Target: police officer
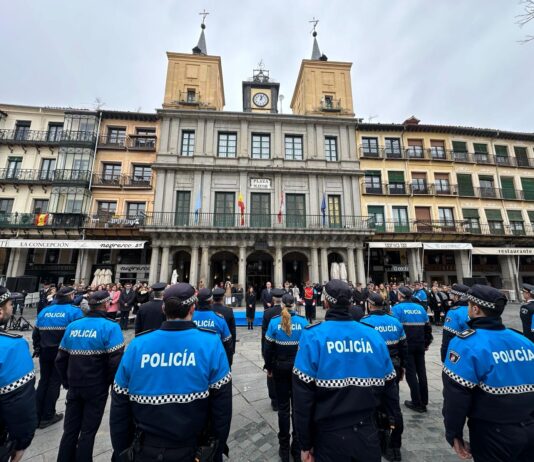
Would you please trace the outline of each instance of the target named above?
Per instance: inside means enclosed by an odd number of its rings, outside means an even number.
[[[222,314],[216,312],[211,309],[212,291],[207,288],[202,288],[198,293],[198,304],[193,315],[193,321],[198,327],[213,330],[218,334],[222,342],[227,355],[228,360],[230,365],[233,354],[233,346],[232,337],[227,324]]]
[[[43,429],[58,422],[63,418],[63,414],[56,413],[56,403],[60,393],[61,380],[55,365],[55,360],[62,337],[68,325],[72,322],[83,317],[81,309],[72,305],[75,289],[66,285],[60,289],[56,295],[55,303],[43,309],[38,315],[32,335],[34,352],[34,357],[39,357],[40,371],[40,377],[36,392],[37,412],[39,423],[39,428]]]
[[[432,330],[426,310],[421,304],[412,301],[412,290],[405,286],[400,288],[398,293],[399,303],[393,307],[392,311],[394,315],[402,324],[406,334],[408,349],[408,356],[406,364],[406,378],[410,391],[411,399],[404,402],[405,406],[417,412],[423,413],[427,411],[426,407],[428,403],[428,388],[425,359],[425,353],[432,341]]]
[[[382,337],[386,343],[392,363],[396,372],[396,391],[398,396],[399,392],[398,383],[403,378],[407,360],[408,352],[405,333],[402,325],[397,318],[387,313],[384,306],[384,300],[379,294],[370,292],[367,300],[368,304],[369,314],[361,319],[362,324],[368,325],[376,330]],[[387,460],[396,461],[402,461],[401,451],[403,427],[403,418],[400,406],[396,406],[394,414],[394,428],[390,435],[389,442],[384,452],[384,456]],[[383,431],[389,431],[390,427],[388,423],[387,428],[382,428]],[[381,413],[385,414],[381,408]]]
[[[301,456],[303,461],[370,462],[380,462],[381,456],[379,441],[374,421],[374,416],[378,403],[377,398],[385,394],[384,402],[389,416],[393,417],[393,409],[398,406],[398,397],[395,385],[395,373],[386,344],[378,332],[351,319],[348,311],[351,302],[352,292],[348,284],[340,280],[332,280],[324,287],[326,314],[325,321],[307,327],[301,337],[293,371],[293,394],[295,406],[295,423],[302,451]]]
[[[229,330],[232,337],[231,342],[231,347],[229,351],[229,363],[231,367],[233,362],[233,357],[235,353],[237,337],[236,330],[236,326],[234,314],[232,308],[229,307],[223,304],[224,293],[224,289],[220,288],[215,288],[212,293],[213,301],[212,306],[212,310],[217,313],[221,314],[224,318],[227,324]]]
[[[58,354],[55,362],[63,385],[67,390],[64,430],[58,453],[58,462],[83,461],[91,462],[95,437],[103,416],[110,387],[124,351],[124,340],[119,324],[107,317],[107,308],[111,299],[108,291],[96,291],[88,299],[90,309],[87,316],[68,325],[60,345]]]
[[[145,331],[158,329],[165,320],[165,316],[163,312],[163,292],[166,287],[166,283],[156,283],[151,286],[153,295],[153,299],[141,305],[137,313],[135,323],[135,336]]]
[[[443,410],[446,438],[461,459],[473,457],[475,461],[491,462],[504,461],[524,462],[531,461],[534,453],[534,344],[520,334],[506,328],[500,319],[508,299],[497,290],[489,286],[475,285],[468,292],[470,327],[451,341],[443,369],[444,397]],[[471,445],[463,440],[463,429],[467,417]]]
[[[525,302],[520,308],[520,317],[522,322],[523,332],[525,336],[534,342],[534,285],[526,284],[522,284],[522,292]]]
[[[290,451],[295,460],[300,460],[300,448],[293,423],[293,438],[290,445],[290,423],[293,419],[292,386],[292,371],[302,331],[308,322],[304,317],[297,315],[293,308],[295,301],[292,294],[287,293],[282,296],[282,307],[281,315],[275,316],[270,320],[265,339],[265,366],[269,376],[273,377],[278,405],[279,441],[279,454],[283,462],[290,462]]]
[[[265,346],[266,342],[265,338],[269,324],[272,318],[280,315],[282,311],[281,304],[281,299],[285,293],[284,289],[279,288],[270,289],[270,293],[272,305],[270,308],[265,309],[263,313],[262,326],[261,346],[262,350],[262,355],[265,361]],[[271,400],[271,406],[273,411],[277,412],[278,408],[275,385],[272,376],[267,375],[267,381],[268,395]]]
[[[17,462],[21,460],[25,449],[31,444],[37,424],[37,419],[35,403],[35,373],[27,342],[22,336],[9,333],[2,329],[11,317],[13,309],[11,294],[5,287],[0,286],[0,460],[11,458],[11,460]]]
[[[198,460],[209,460],[205,454],[211,450],[216,452],[215,462],[221,461],[231,422],[232,406],[232,390],[230,369],[222,343],[213,331],[198,328],[192,320],[196,302],[195,289],[187,283],[178,283],[167,288],[164,293],[164,309],[167,320],[160,329],[140,335],[133,339],[123,357],[116,375],[113,387],[110,421],[110,430],[115,459],[121,453],[133,456],[122,460],[173,462],[192,461],[199,450],[204,452],[198,455]],[[135,421],[137,432],[133,430]]]
[[[453,302],[446,315],[443,330],[441,350],[441,361],[444,362],[450,341],[457,335],[468,328],[467,322],[469,321],[468,310],[467,294],[469,290],[468,286],[461,284],[453,284],[450,292],[452,296]]]

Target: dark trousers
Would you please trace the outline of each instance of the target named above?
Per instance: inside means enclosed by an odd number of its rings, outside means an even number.
[[[117,314],[119,313],[115,312],[107,312],[107,317],[111,319],[115,319],[117,318]]]
[[[46,421],[52,419],[56,412],[56,404],[59,397],[61,385],[61,380],[55,366],[55,355],[51,354],[47,354],[46,357],[39,357],[40,371],[40,377],[36,392],[37,413],[38,421]]]
[[[441,309],[439,308],[437,308],[432,310],[433,312],[433,322],[435,325],[439,325],[441,322]]]
[[[144,445],[139,452],[135,454],[134,461],[137,462],[152,462],[156,461],[161,462],[193,462],[195,455],[195,448],[180,448],[176,449],[170,448],[161,448]]]
[[[300,447],[296,436],[293,415],[292,379],[292,374],[291,370],[284,371],[278,370],[274,370],[273,375],[275,388],[278,405],[278,417],[279,431],[278,436],[280,448],[289,450],[291,445],[291,453],[300,453]],[[292,443],[290,446],[290,439],[291,427],[293,428],[292,437],[293,435]]]
[[[95,437],[101,423],[104,412],[109,391],[109,387],[105,385],[90,387],[69,388],[66,400],[66,410],[64,424],[64,432],[60,443],[57,462],[91,462]]]
[[[124,330],[128,329],[129,312],[130,311],[120,311],[120,328]]]
[[[305,316],[306,318],[310,323],[314,321],[316,317],[316,309],[315,305],[311,304],[305,303]]]
[[[403,417],[399,404],[393,411],[393,417],[395,421],[395,428],[391,433],[389,439],[389,448],[400,449],[402,444],[403,422]],[[385,404],[382,402],[379,408],[379,413],[387,414]],[[389,431],[389,420],[387,423],[387,428],[380,426],[384,431]],[[399,393],[399,385],[396,381],[397,397]]]
[[[277,398],[275,386],[274,379],[273,377],[267,377],[267,381],[268,395],[272,402],[275,404],[277,403]]]
[[[533,460],[534,456],[534,420],[526,423],[518,424],[497,424],[473,419],[468,420],[471,449],[473,456],[475,462],[528,462]]]
[[[428,387],[425,360],[425,351],[422,345],[419,349],[409,350],[406,368],[406,380],[410,389],[411,400],[414,405],[419,406],[426,406],[428,403]]]
[[[373,417],[369,416],[352,426],[345,428],[327,432],[317,429],[316,438],[314,445],[315,462],[381,462],[381,454],[378,433]]]

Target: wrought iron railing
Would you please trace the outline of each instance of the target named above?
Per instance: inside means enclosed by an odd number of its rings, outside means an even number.
[[[0,129],[0,143],[15,144],[27,144],[50,145],[58,145],[62,136],[62,131],[44,131],[20,129]]]
[[[85,215],[77,213],[0,213],[0,228],[34,228],[38,229],[51,228],[81,228],[85,221]]]
[[[142,176],[143,175],[107,174],[93,174],[92,186],[95,187],[120,188],[131,188],[150,189],[152,185],[152,177]]]

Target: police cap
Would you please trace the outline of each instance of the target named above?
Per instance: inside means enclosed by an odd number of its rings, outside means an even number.
[[[63,297],[70,295],[75,293],[75,289],[73,287],[69,286],[63,286],[57,293],[58,296]]]
[[[271,291],[272,296],[276,298],[282,298],[285,293],[286,295],[286,291],[284,289],[280,288],[273,288]]]
[[[533,295],[534,295],[534,285],[528,284],[526,284],[526,283],[522,285],[522,291],[527,292]]]
[[[92,293],[88,300],[88,304],[91,306],[97,306],[101,304],[111,300],[111,298],[109,292],[104,290],[100,290],[102,291],[96,291]]]
[[[212,297],[212,291],[208,288],[202,288],[204,289],[200,289],[197,296],[200,303],[201,302],[205,302],[209,301]]]
[[[197,301],[197,297],[195,295],[195,290],[190,284],[183,282],[172,285],[165,290],[163,296],[163,300],[166,301],[172,298],[177,300],[183,305],[192,305]]]
[[[286,306],[290,306],[294,304],[295,302],[295,300],[292,294],[291,293],[287,293],[283,295],[282,299],[282,303]]]
[[[215,288],[214,288],[212,292],[213,297],[221,297],[224,295],[225,291],[225,290],[219,287]]]
[[[152,290],[155,291],[159,292],[164,291],[167,285],[168,284],[166,284],[162,282],[160,282],[153,284],[151,287]]]
[[[467,299],[479,307],[488,309],[497,313],[501,313],[508,301],[505,295],[504,295],[498,290],[490,286],[476,284],[471,287],[467,295]]]
[[[470,289],[469,286],[462,284],[456,283],[454,284],[453,284],[450,292],[455,295],[462,297],[465,297]]]
[[[398,289],[401,294],[406,298],[408,298],[412,297],[413,293],[413,291],[409,288],[405,286],[403,286]]]
[[[11,293],[6,287],[2,286],[0,286],[0,305],[4,304],[6,302],[11,299]]]
[[[352,300],[352,290],[350,286],[345,282],[339,279],[332,279],[326,284],[324,288],[325,294],[325,298],[330,303],[334,305],[350,305]]]
[[[373,292],[370,292],[368,296],[368,301],[371,305],[378,306],[383,306],[384,302],[384,301],[381,295]]]

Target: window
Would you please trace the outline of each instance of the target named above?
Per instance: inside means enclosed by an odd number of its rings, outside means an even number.
[[[388,171],[388,182],[389,180],[388,189],[389,194],[395,195],[399,195],[406,194],[406,189],[404,177],[404,171]]]
[[[299,135],[285,135],[285,160],[303,160],[303,137]]]
[[[465,227],[466,231],[475,234],[480,234],[480,219],[479,214],[477,209],[462,209],[462,214],[464,218],[465,222]]]
[[[385,149],[386,157],[389,158],[402,158],[402,152],[401,148],[400,139],[398,138],[386,138],[385,141]]]
[[[177,191],[175,226],[188,226],[190,219],[190,213],[191,191]],[[197,225],[201,217],[195,216],[196,223]]]
[[[445,146],[445,142],[441,140],[431,140],[431,146],[430,150],[431,154],[431,158],[437,160],[445,160],[446,158]]]
[[[527,149],[526,147],[521,147],[515,146],[514,149],[516,160],[517,166],[526,167],[530,166]]]
[[[194,152],[195,138],[195,132],[192,130],[182,130],[181,149],[181,156],[193,156]]]
[[[459,196],[466,197],[475,197],[471,174],[457,174],[458,190]]]
[[[527,211],[527,213],[531,226],[534,227],[534,211]]]
[[[328,208],[329,228],[341,228],[342,224],[341,205],[341,195],[328,195]]]
[[[491,176],[479,176],[480,192],[480,197],[485,198],[497,198],[497,193],[495,189],[494,182],[494,178]]]
[[[462,141],[452,141],[453,153],[453,160],[456,161],[462,162],[466,162],[469,160],[467,148],[467,143]]]
[[[448,174],[440,173],[435,173],[435,184],[436,194],[440,194],[447,195],[452,193],[449,180],[449,176]]]
[[[20,120],[16,121],[15,130],[15,139],[18,140],[25,140],[28,138],[31,124],[31,121],[18,121]]]
[[[104,163],[102,172],[102,182],[107,183],[118,184],[119,182],[121,171],[121,164],[109,163]]]
[[[187,103],[194,103],[197,101],[196,94],[196,90],[194,89],[188,89],[187,92]]]
[[[362,137],[362,155],[366,157],[379,157],[378,138],[374,137]]]
[[[143,165],[133,165],[132,183],[139,184],[144,184],[149,185],[152,177],[152,170],[151,166]]]
[[[503,221],[500,209],[485,209],[486,216],[489,227],[490,234],[497,234],[501,235],[504,234],[504,230]]]
[[[73,169],[71,173],[71,177],[70,179],[74,180],[78,180],[87,179],[90,173],[89,170],[89,159],[75,159],[73,162]],[[62,172],[63,174],[68,175],[68,172]]]
[[[285,194],[286,208],[286,227],[291,228],[304,228],[306,225],[305,194]]]
[[[7,172],[7,178],[10,179],[16,179],[20,177],[21,170],[22,164],[22,158],[20,157],[9,157],[8,159]]]
[[[67,196],[65,208],[64,213],[69,214],[79,214],[82,212],[83,204],[83,199],[81,198],[76,197],[76,194],[72,194],[69,196]]]
[[[250,227],[271,227],[271,197],[269,193],[251,193],[250,216]]]
[[[133,148],[155,149],[156,139],[156,130],[153,128],[136,128],[136,135],[133,139]]]
[[[473,143],[474,152],[475,160],[478,163],[489,163],[489,159],[488,150],[487,144],[479,143]]]
[[[495,145],[496,162],[500,165],[509,165],[510,163],[508,151],[508,147],[507,146],[499,145]]]
[[[413,194],[428,194],[429,192],[427,184],[427,180],[426,173],[422,172],[412,172],[412,183],[411,185]]]
[[[501,177],[502,195],[503,199],[510,199],[512,200],[517,198],[517,197],[514,184],[514,178],[512,177]]]
[[[325,136],[324,142],[325,144],[325,157],[326,161],[336,161],[338,160],[337,149],[337,138],[332,136]]]
[[[523,196],[525,200],[534,200],[534,178],[521,178],[522,187],[523,191]]]
[[[61,123],[49,123],[48,127],[47,138],[48,141],[52,141],[56,142],[60,141],[62,133],[63,128],[63,124]]]
[[[409,139],[407,140],[408,144],[408,158],[413,159],[420,159],[424,158],[423,144],[423,140],[413,139]]]
[[[99,220],[107,221],[112,218],[116,211],[117,202],[113,201],[97,201],[97,216]]]
[[[438,215],[441,225],[448,226],[454,226],[454,219],[453,208],[449,208],[439,207],[438,210]]]
[[[127,202],[127,218],[130,219],[136,219],[143,218],[145,215],[146,203],[144,202]]]
[[[236,158],[237,140],[237,133],[233,132],[219,132],[218,137],[218,157],[227,158]]]
[[[525,233],[524,223],[521,210],[507,210],[507,213],[510,225],[510,228],[513,235],[524,235]]]
[[[223,227],[230,227],[235,225],[235,193],[231,192],[216,192],[215,195],[214,224],[214,226]]]
[[[112,144],[122,146],[125,144],[126,134],[126,129],[124,128],[119,128],[109,127],[108,130],[108,135],[106,144]]]
[[[334,109],[333,96],[329,95],[325,95],[324,98],[324,107],[327,109]]]
[[[373,226],[375,231],[380,232],[385,232],[385,223],[384,206],[372,206],[368,205],[368,215],[371,219],[371,226]]]
[[[270,159],[270,134],[252,134],[252,159]]]
[[[409,227],[407,207],[403,206],[392,206],[392,212],[394,227],[395,232],[409,232]]]
[[[49,200],[47,199],[35,199],[34,201],[33,212],[34,214],[38,214],[47,213],[48,211]]]
[[[381,171],[365,171],[365,193],[370,194],[383,194],[381,182]]]
[[[13,211],[12,210],[14,202],[14,199],[0,199],[0,213],[3,214],[9,214]]]
[[[43,180],[47,180],[49,181],[53,180],[55,171],[56,161],[55,159],[45,159],[47,158],[41,160],[41,166],[39,174],[39,179]]]

